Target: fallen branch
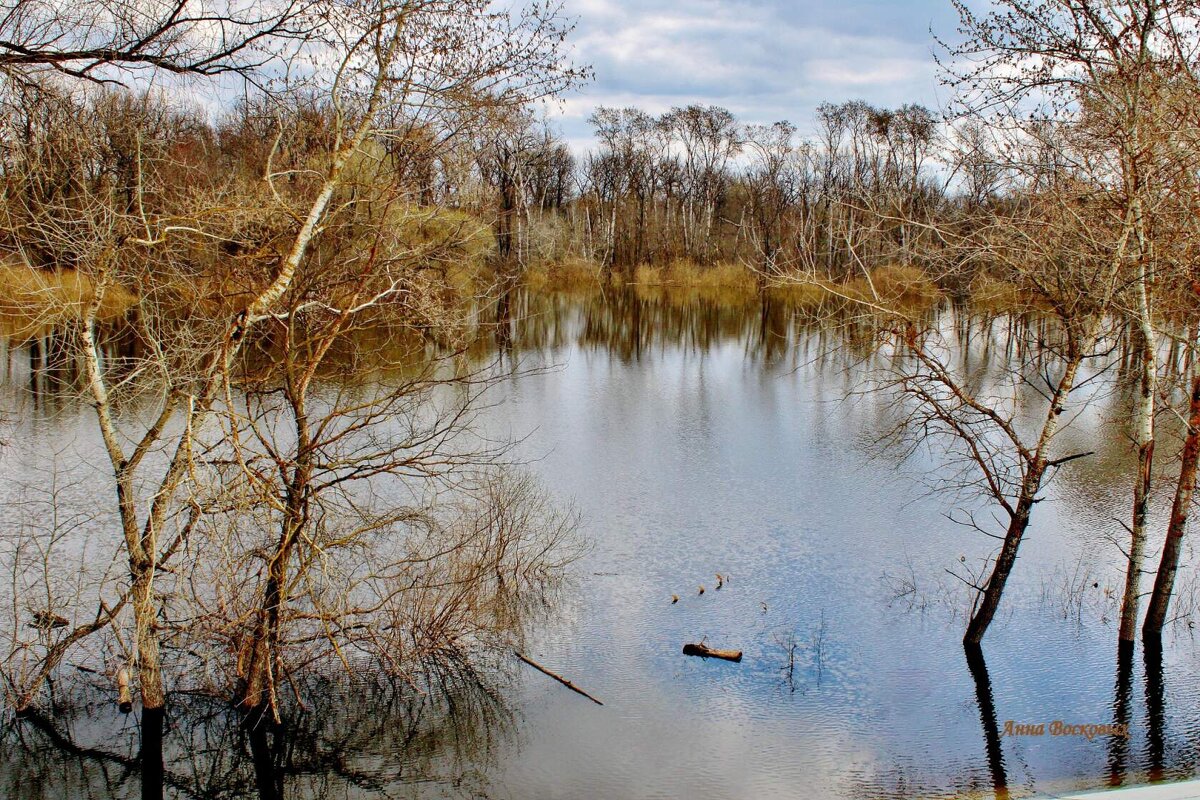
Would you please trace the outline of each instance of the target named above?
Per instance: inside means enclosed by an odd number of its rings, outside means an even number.
[[[581,689],[568,680],[545,668],[527,657],[518,651],[513,651],[518,659],[548,676],[554,679],[573,691],[587,698],[597,704],[603,706],[602,702],[585,691]]]
[[[706,658],[716,658],[736,662],[742,661],[742,650],[725,650],[710,648],[702,642],[697,644],[685,644],[683,647],[683,654],[691,656],[696,656]]]
[[[1049,467],[1059,467],[1074,460],[1090,456],[1095,454],[1094,450],[1088,452],[1078,453],[1065,457],[1047,461],[1046,466]]]

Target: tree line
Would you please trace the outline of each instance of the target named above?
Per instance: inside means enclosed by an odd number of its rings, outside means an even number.
[[[484,154],[483,197],[499,197],[499,229],[521,240],[516,255],[522,263],[575,258],[602,266],[606,271],[630,271],[641,265],[685,260],[704,265],[729,260],[771,278],[817,268],[833,277],[853,272],[855,259],[868,256],[883,262],[918,264],[922,256],[920,228],[899,220],[924,218],[950,199],[950,192],[934,168],[942,147],[936,115],[918,104],[883,110],[858,100],[818,107],[815,136],[802,138],[796,126],[784,120],[770,125],[741,123],[727,108],[694,104],[656,116],[637,108],[598,107],[590,117],[596,146],[577,157],[530,115],[490,131],[478,148]],[[866,208],[886,207],[898,221],[890,225]],[[978,187],[974,190],[982,195],[999,187]]]

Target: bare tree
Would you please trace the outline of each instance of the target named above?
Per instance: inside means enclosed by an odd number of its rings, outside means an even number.
[[[750,212],[754,225],[754,241],[761,258],[760,268],[764,276],[776,276],[780,270],[777,263],[784,244],[783,222],[796,201],[799,192],[798,169],[794,126],[784,120],[769,126],[749,126],[743,136],[752,163],[746,177],[749,199]]]
[[[1157,119],[1160,75],[1190,75],[1189,62],[1196,10],[1191,4],[1160,0],[1098,4],[1084,0],[1056,3],[1052,9],[1019,0],[1005,0],[997,10],[981,17],[957,2],[969,43],[955,54],[972,59],[977,65],[959,78],[979,88],[973,101],[993,108],[1035,103],[1035,115],[1076,124],[1087,141],[1086,153],[1095,186],[1103,187],[1102,201],[1110,205],[1116,223],[1111,250],[1114,268],[1129,280],[1130,310],[1139,341],[1139,376],[1132,424],[1138,459],[1119,637],[1122,642],[1133,642],[1136,630],[1153,462],[1157,356],[1152,300],[1156,251],[1150,240],[1162,178],[1155,133],[1164,131]]]
[[[216,181],[199,193],[185,184],[177,193],[175,207],[150,202],[173,184],[157,172],[168,166],[169,140],[161,160],[147,157],[150,144],[137,134],[128,145],[132,167],[116,179],[96,170],[104,131],[85,127],[66,148],[55,148],[61,129],[47,129],[6,164],[8,175],[37,176],[56,166],[51,151],[69,160],[65,173],[95,178],[68,181],[65,192],[9,192],[6,229],[18,251],[41,249],[86,275],[94,289],[73,327],[85,374],[84,385],[110,460],[129,579],[128,590],[101,604],[95,618],[58,636],[17,694],[20,708],[31,704],[44,680],[76,643],[111,624],[127,606],[133,616],[132,651],[144,713],[160,714],[166,699],[160,623],[162,574],[207,511],[182,490],[195,476],[197,438],[218,405],[229,407],[231,382],[248,344],[290,313],[293,284],[312,259],[316,269],[331,219],[358,209],[354,188],[362,167],[395,130],[381,127],[382,111],[405,107],[431,124],[447,125],[478,104],[517,105],[570,84],[580,73],[560,58],[565,29],[556,7],[536,6],[514,15],[490,11],[487,3],[381,1],[341,6],[326,19],[332,40],[313,44],[334,66],[327,96],[328,125],[288,162],[278,153],[291,124],[280,111],[261,171],[265,179],[246,188]],[[137,287],[140,297],[135,319],[142,356],[121,370],[113,369],[100,342],[100,312],[108,292],[115,286]],[[163,300],[205,268],[216,295],[167,306]],[[155,407],[143,426],[121,415],[122,398],[133,389]],[[311,307],[330,309],[356,296],[335,285]],[[302,405],[307,371],[300,369],[295,399]],[[231,297],[226,291],[231,278],[243,284]],[[373,296],[402,291],[395,282]],[[378,265],[378,260],[365,258],[357,264]],[[198,245],[216,241],[209,252]]]
[[[20,82],[35,80],[38,72],[54,72],[99,83],[117,81],[122,74],[156,71],[207,76],[234,72],[253,79],[260,69],[311,39],[320,22],[320,0],[274,0],[264,3],[217,0],[88,0],[67,4],[43,2],[39,0],[13,0],[0,11],[0,72]]]

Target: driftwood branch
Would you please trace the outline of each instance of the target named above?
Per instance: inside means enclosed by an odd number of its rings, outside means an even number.
[[[702,642],[697,644],[685,644],[683,647],[683,654],[691,656],[696,656],[706,658],[716,658],[736,662],[742,661],[742,650],[726,650],[711,648]]]
[[[526,664],[559,682],[571,690],[585,697],[598,705],[604,705],[601,701],[575,685],[570,681],[549,670],[517,651],[513,651],[516,657]]]

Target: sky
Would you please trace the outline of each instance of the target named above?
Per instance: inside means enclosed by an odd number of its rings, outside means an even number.
[[[945,103],[946,91],[938,85],[933,33],[953,40],[958,18],[949,0],[566,0],[566,12],[578,21],[572,40],[577,59],[595,69],[595,80],[571,94],[549,114],[572,145],[581,148],[592,142],[587,118],[597,105],[637,106],[654,114],[694,102],[727,107],[746,123],[788,120],[805,132],[811,129],[814,110],[820,102],[860,99],[886,107],[915,101],[936,109]]]

